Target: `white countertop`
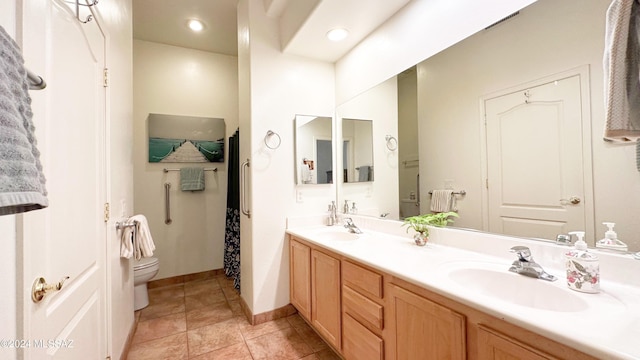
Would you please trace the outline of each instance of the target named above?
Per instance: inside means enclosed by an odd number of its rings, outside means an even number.
[[[360,219],[354,218],[365,234],[354,240],[335,240],[318,234],[347,231],[340,226],[330,227],[303,221],[290,221],[287,233],[447,297],[451,299],[552,339],[596,357],[606,359],[640,359],[640,289],[636,284],[627,284],[606,279],[607,274],[628,274],[636,278],[640,276],[634,262],[621,262],[634,265],[634,269],[614,269],[621,261],[612,262],[606,254],[601,262],[601,292],[597,294],[580,293],[567,288],[564,271],[562,254],[568,248],[529,240],[449,229],[434,229],[426,247],[415,246],[411,235],[405,235],[404,229],[398,230],[400,222]],[[541,285],[555,287],[552,293],[568,296],[582,307],[567,310],[567,304],[558,302],[559,311],[553,310],[555,304],[544,298],[547,310],[536,307],[520,305],[504,299],[505,290],[500,288],[502,295],[465,287],[449,278],[451,271],[468,268],[486,269],[499,272],[504,269],[505,276],[513,276],[522,281],[525,291],[541,284],[529,283],[543,281],[508,272],[515,255],[508,253],[509,243],[530,246],[534,258],[549,273],[558,277],[557,281]],[[478,252],[479,242],[477,238],[468,240],[464,237],[494,237],[495,244],[481,246],[491,251]],[[505,256],[496,256],[496,244],[502,248],[498,254]]]

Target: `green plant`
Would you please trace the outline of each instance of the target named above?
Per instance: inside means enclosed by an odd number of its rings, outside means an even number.
[[[429,236],[429,231],[428,226],[432,226],[443,227],[455,221],[449,218],[452,217],[460,217],[456,212],[443,212],[445,213],[428,214],[424,214],[405,218],[403,226],[407,226],[407,233],[411,227],[413,229],[417,232],[424,234],[424,236]]]

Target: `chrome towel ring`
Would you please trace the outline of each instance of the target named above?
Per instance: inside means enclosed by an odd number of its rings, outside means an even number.
[[[394,136],[390,135],[386,135],[385,137],[386,145],[389,150],[394,151],[397,149],[398,143],[397,139]]]
[[[268,130],[265,136],[264,141],[265,145],[270,149],[277,149],[281,144],[281,139],[280,135],[271,130]],[[275,136],[275,140],[271,140],[274,138]]]

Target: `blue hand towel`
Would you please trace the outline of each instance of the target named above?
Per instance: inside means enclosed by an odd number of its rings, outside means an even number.
[[[39,158],[40,154],[36,146],[35,129],[32,119],[31,102],[28,91],[27,71],[24,67],[24,61],[18,46],[0,25],[0,215],[13,214],[44,208],[48,206],[47,192],[45,186],[45,179]]]
[[[184,191],[204,191],[205,187],[204,169],[201,167],[190,167],[188,168],[181,168],[180,172],[181,190]]]

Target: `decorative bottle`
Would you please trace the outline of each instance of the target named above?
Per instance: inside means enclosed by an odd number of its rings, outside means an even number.
[[[565,254],[566,260],[566,268],[567,284],[570,289],[587,293],[596,293],[600,291],[600,285],[599,262],[598,257],[587,250],[587,243],[583,240],[585,232],[581,231],[569,232],[570,235],[576,235],[578,239],[575,244],[575,248],[570,250]]]

